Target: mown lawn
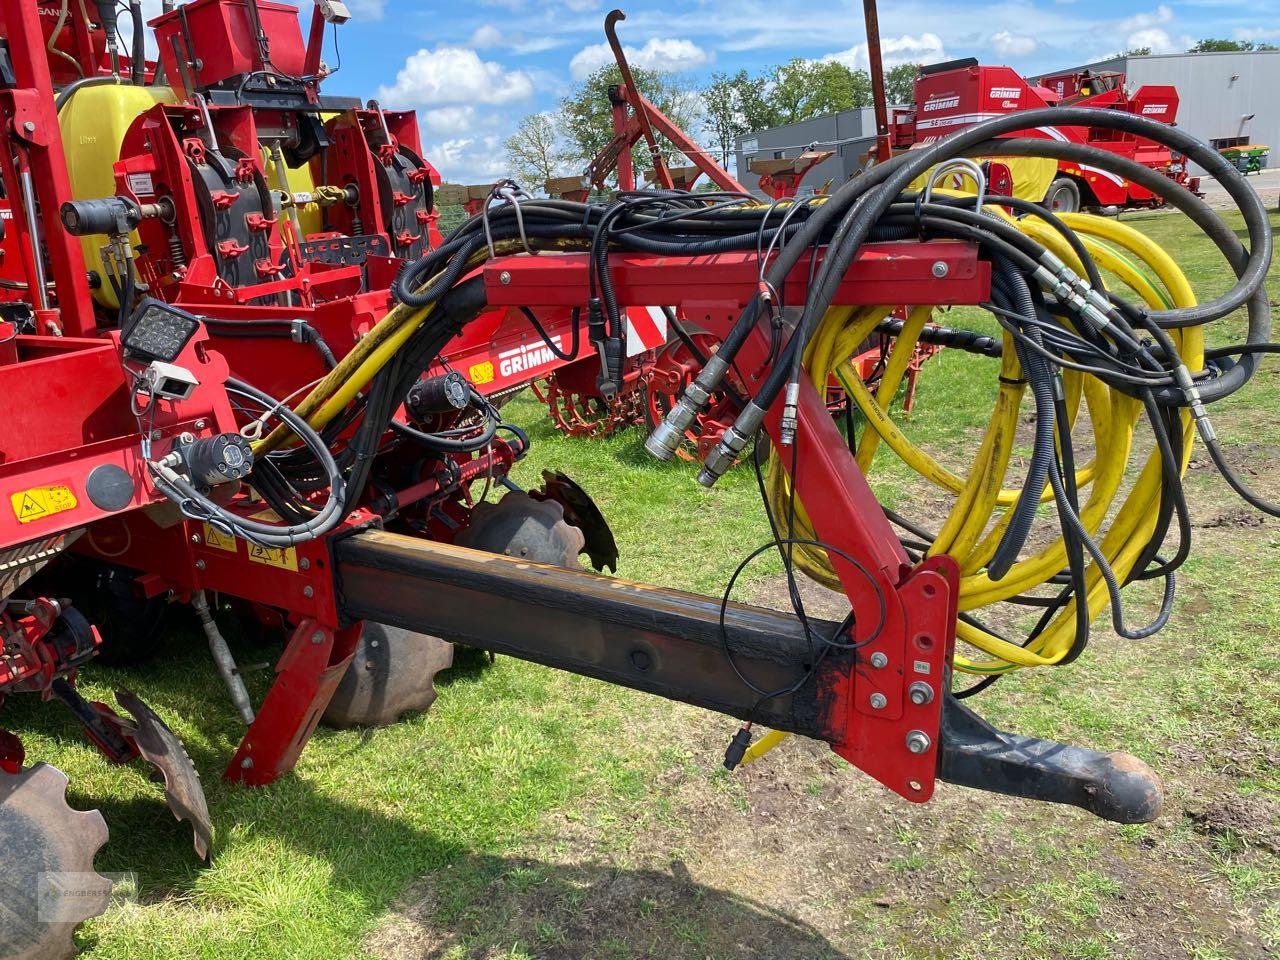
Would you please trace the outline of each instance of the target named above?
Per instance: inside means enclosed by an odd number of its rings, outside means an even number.
[[[373,951],[384,956],[640,957],[783,956],[777,945],[794,936],[786,955],[904,957],[1242,957],[1280,946],[1275,833],[1280,749],[1280,669],[1274,640],[1280,625],[1280,542],[1272,521],[1260,527],[1228,523],[1197,531],[1201,550],[1183,573],[1179,618],[1167,634],[1145,644],[1123,644],[1103,631],[1090,655],[1068,668],[1011,678],[983,698],[979,709],[1012,729],[1138,753],[1167,775],[1172,809],[1158,827],[1118,829],[1061,809],[1004,803],[953,790],[920,811],[799,745],[768,771],[729,778],[715,770],[734,724],[633,693],[500,657],[493,667],[471,656],[440,680],[441,696],[432,711],[379,731],[318,732],[294,774],[265,789],[229,788],[218,777],[241,732],[202,642],[178,631],[164,659],[125,674],[92,665],[82,675],[86,696],[107,700],[116,685],[133,687],[182,735],[204,779],[218,832],[214,865],[197,867],[186,830],[175,823],[141,768],[108,766],[59,712],[17,697],[6,704],[5,723],[24,738],[30,758],[55,763],[70,776],[72,805],[101,808],[113,832],[97,868],[137,873],[140,898],[83,927],[81,940],[91,958],[342,958]],[[768,537],[751,473],[736,469],[709,493],[696,484],[689,464],[658,465],[644,454],[639,429],[598,442],[556,435],[533,400],[517,400],[510,408],[530,427],[535,449],[516,477],[531,484],[544,465],[566,470],[594,494],[613,524],[622,552],[620,575],[717,594],[741,556]],[[975,359],[946,351],[926,367],[915,413],[903,419],[913,435],[963,463],[964,443],[989,415],[991,376],[973,376]],[[1223,404],[1219,433],[1252,453],[1257,483],[1280,487],[1280,386],[1273,361],[1246,393]],[[1222,287],[1222,261],[1174,215],[1125,216],[1172,251],[1203,295]],[[442,938],[436,944],[368,937],[409,890],[432,889],[427,928]],[[1212,518],[1235,507],[1208,469],[1197,469],[1188,484]],[[696,875],[693,887],[672,886],[645,865],[675,847]],[[886,501],[906,500],[905,473],[884,459],[874,483]],[[1242,805],[1255,814],[1202,829],[1198,811]],[[241,664],[269,661],[274,651],[235,642]],[[1196,925],[1206,903],[1245,919]],[[1161,922],[1141,904],[1169,901],[1168,931],[1139,927]],[[603,896],[616,928],[583,920]],[[771,831],[809,852],[801,859],[768,843]],[[712,842],[736,822],[753,840]],[[270,670],[249,675],[255,698],[265,693]],[[617,901],[617,877],[628,877],[635,895]],[[754,572],[758,580],[778,574],[767,558]],[[776,944],[753,947],[747,929]]]

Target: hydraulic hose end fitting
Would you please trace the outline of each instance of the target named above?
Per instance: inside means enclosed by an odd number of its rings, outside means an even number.
[[[690,428],[709,397],[695,382],[690,384],[680,396],[665,418],[645,441],[645,448],[650,454],[661,461],[669,461],[684,440]]]
[[[661,461],[669,461],[684,440],[696,418],[710,400],[712,390],[717,387],[729,365],[716,355],[711,355],[698,377],[687,386],[662,422],[646,440],[645,447],[650,454]]]
[[[657,426],[645,441],[645,449],[652,456],[660,461],[669,462],[685,437],[685,429],[681,428],[680,424],[672,422],[675,414],[683,409],[683,395],[678,406],[672,409],[667,418]]]
[[[752,402],[747,405],[734,424],[726,430],[717,446],[706,457],[697,479],[702,486],[710,488],[734,465],[743,449],[758,430],[765,416],[765,410]]]
[[[798,402],[800,386],[798,380],[787,383],[784,399],[784,405],[780,420],[779,440],[780,446],[790,446],[794,442],[798,423]]]

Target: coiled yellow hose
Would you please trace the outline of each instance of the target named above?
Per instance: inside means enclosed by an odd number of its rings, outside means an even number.
[[[893,310],[890,306],[832,309],[806,349],[805,367],[815,387],[824,392],[833,375],[868,423],[856,449],[856,461],[865,472],[872,472],[877,451],[884,446],[921,477],[953,500],[930,554],[950,554],[961,565],[960,611],[972,611],[1014,597],[1045,584],[1067,564],[1066,545],[1061,537],[1015,563],[1001,580],[991,580],[984,568],[997,549],[1021,492],[1006,488],[1024,389],[1015,349],[1007,332],[990,419],[966,477],[949,470],[914,443],[890,414],[890,407],[932,308],[913,307],[889,355],[874,397],[849,361],[860,343]],[[1117,577],[1124,582],[1145,547],[1157,522],[1161,483],[1160,453],[1153,451],[1124,493],[1141,403],[1088,374],[1066,370],[1064,378],[1070,422],[1075,428],[1082,401],[1087,410],[1095,459],[1077,470],[1077,485],[1089,494],[1079,514],[1090,534],[1097,538]],[[1079,236],[1096,264],[1154,308],[1195,303],[1190,284],[1169,255],[1150,239],[1116,220],[1072,213],[1061,218]],[[1016,668],[1057,664],[1072,648],[1076,632],[1074,598],[1025,649],[962,621],[957,636],[980,655],[956,654],[955,668],[974,674],[1002,673]],[[1042,221],[1029,217],[1015,222],[1022,230],[1084,276],[1085,269],[1062,236]],[[796,548],[794,558],[801,571],[825,586],[840,589],[828,554],[816,547]],[[792,497],[788,478],[775,451],[770,453],[766,489],[775,515],[788,516]],[[1203,336],[1199,326],[1170,332],[1189,369],[1203,368]],[[1095,564],[1086,570],[1086,600],[1092,619],[1109,603],[1107,588]],[[819,539],[801,505],[796,503],[794,538]],[[1189,460],[1193,431],[1191,418],[1183,412],[1183,472]],[[1053,500],[1048,487],[1040,501]]]

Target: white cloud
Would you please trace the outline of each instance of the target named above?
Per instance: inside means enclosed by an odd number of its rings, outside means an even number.
[[[365,21],[379,21],[383,19],[387,0],[345,0],[353,19]]]
[[[1027,56],[1036,50],[1039,44],[1035,38],[1021,35],[1016,35],[1004,29],[992,36],[991,41],[996,52],[1003,56]]]
[[[1233,28],[1232,34],[1233,38],[1239,40],[1247,40],[1252,41],[1267,40],[1276,37],[1280,32],[1276,28],[1256,27]]]
[[[497,27],[490,23],[486,23],[476,29],[470,40],[470,45],[475,48],[482,49],[501,45],[504,40],[503,34]]]
[[[460,137],[434,142],[428,148],[426,157],[441,173],[446,181],[467,184],[495,183],[507,175],[505,155],[501,138],[495,135],[480,137]]]
[[[428,132],[435,136],[454,136],[472,130],[476,124],[476,111],[474,107],[468,106],[455,106],[426,110],[421,115]]]
[[[651,38],[641,48],[623,47],[628,60],[632,66],[664,72],[679,72],[695,69],[710,62],[713,56],[690,40]],[[600,68],[614,61],[613,53],[606,42],[585,47],[572,58],[569,65],[571,75],[577,80],[584,79]]]
[[[1121,33],[1130,33],[1145,30],[1171,22],[1174,18],[1173,11],[1167,6],[1162,4],[1157,7],[1155,11],[1139,13],[1121,20],[1117,23],[1116,30]]]
[[[561,45],[565,42],[551,36],[527,36],[519,34],[513,35],[504,34],[499,28],[492,24],[486,23],[475,30],[470,39],[469,46],[480,49],[502,47],[519,54],[529,54],[543,52]]]
[[[923,64],[939,62],[948,59],[942,40],[937,34],[926,32],[918,36],[906,35],[881,39],[882,60],[886,68],[905,63],[919,63]],[[823,58],[840,61],[853,69],[867,69],[869,64],[867,44],[863,43]]]
[[[1152,28],[1139,30],[1129,34],[1126,39],[1126,49],[1149,49],[1154,54],[1170,53],[1181,49],[1185,49],[1189,44],[1178,45],[1164,29]]]
[[[407,58],[393,85],[379,87],[376,97],[386,105],[399,108],[420,107],[442,107],[475,104],[505,104],[529,99],[535,90],[528,74],[518,70],[511,71],[494,62],[482,60],[474,49],[442,45],[433,50],[421,49]]]

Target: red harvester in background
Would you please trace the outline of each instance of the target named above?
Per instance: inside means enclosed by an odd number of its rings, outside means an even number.
[[[927,144],[979,122],[1001,115],[1056,105],[1120,110],[1172,125],[1176,120],[1179,98],[1173,86],[1144,85],[1131,94],[1126,90],[1124,73],[1086,71],[1041,77],[1038,83],[1029,82],[1007,66],[983,66],[970,58],[923,67],[915,82],[913,107],[894,110],[891,129],[893,149],[900,150]],[[1041,203],[1057,213],[1089,209],[1106,212],[1161,205],[1160,198],[1143,187],[1100,168],[1069,161],[1058,161],[1055,174],[1028,178],[1023,167],[1017,176],[1019,195]],[[1077,142],[1110,151],[1162,172],[1194,192],[1198,190],[1199,179],[1188,174],[1185,158],[1152,141],[1125,132],[1065,126],[1040,126],[1019,135]]]

